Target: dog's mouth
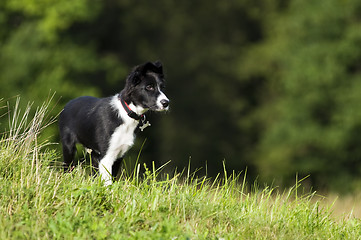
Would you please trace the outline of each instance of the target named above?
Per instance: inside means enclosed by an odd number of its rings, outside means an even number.
[[[159,109],[159,108],[155,111],[160,112],[164,112],[169,110],[169,107],[165,107],[167,108],[163,108]]]
[[[149,110],[157,112],[164,112],[169,110],[169,105],[165,107],[161,106],[161,107],[157,105],[152,105],[154,106],[149,107]]]
[[[158,101],[154,104],[148,107],[147,108],[152,111],[161,112],[170,110],[169,109],[169,100],[167,99],[162,99]]]

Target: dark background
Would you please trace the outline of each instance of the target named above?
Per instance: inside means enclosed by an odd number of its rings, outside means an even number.
[[[126,76],[134,65],[159,59],[163,62],[167,80],[167,95],[171,100],[171,111],[166,114],[150,114],[151,127],[138,136],[137,143],[128,156],[136,156],[143,141],[147,138],[140,160],[149,163],[154,160],[158,166],[171,160],[167,167],[169,171],[175,168],[182,169],[190,164],[193,170],[201,168],[197,173],[212,176],[223,171],[223,160],[228,171],[242,171],[247,168],[249,179],[281,186],[293,185],[297,174],[299,179],[309,175],[306,183],[318,189],[348,191],[359,189],[361,184],[361,2],[357,0],[330,0],[326,1],[300,0],[177,1],[169,0],[150,1],[110,0],[57,0],[51,1],[29,0],[1,0],[0,5],[0,95],[3,107],[9,102],[13,106],[14,96],[20,95],[23,106],[33,101],[35,106],[40,105],[55,91],[53,115],[58,114],[67,101],[80,95],[91,95],[101,97],[113,95],[123,88]],[[43,134],[52,141],[57,141],[57,128],[55,123]],[[2,116],[0,128],[5,131],[8,127],[8,119]]]

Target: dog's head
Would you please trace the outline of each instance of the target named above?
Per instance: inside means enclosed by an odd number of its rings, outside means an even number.
[[[128,103],[133,103],[135,106],[144,108],[145,110],[158,111],[165,111],[169,109],[169,100],[163,92],[165,87],[165,83],[162,64],[158,61],[154,62],[148,62],[141,65],[136,66],[132,71],[127,78],[125,89],[121,93],[124,100]]]

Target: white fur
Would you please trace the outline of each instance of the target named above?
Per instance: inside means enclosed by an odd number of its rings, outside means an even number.
[[[106,186],[112,184],[112,167],[115,161],[118,157],[122,157],[129,149],[134,143],[135,136],[134,132],[139,122],[129,117],[120,102],[117,95],[113,97],[111,103],[112,107],[118,111],[119,117],[123,120],[123,124],[116,128],[110,139],[108,149],[105,156],[100,160],[99,167],[99,172],[103,181]],[[138,114],[143,114],[146,110],[141,107],[136,107],[132,104],[128,105],[132,110]]]
[[[158,90],[160,93],[160,94],[157,99],[156,104],[158,108],[157,112],[158,111],[164,111],[169,109],[169,107],[168,105],[165,109],[161,103],[162,100],[166,100],[169,101],[169,100],[165,94],[160,90],[159,86],[157,86]],[[160,82],[160,80],[157,74],[151,73],[148,74],[152,76],[157,79],[155,80],[158,82]]]
[[[169,108],[169,107],[168,105],[165,109],[161,103],[162,100],[166,100],[169,101],[169,100],[163,92],[159,89],[160,94],[157,99],[156,103],[158,107],[159,110],[160,108],[160,111],[168,110]]]

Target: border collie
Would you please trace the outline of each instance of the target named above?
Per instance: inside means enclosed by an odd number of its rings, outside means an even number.
[[[163,68],[161,62],[157,61],[153,63],[149,62],[135,67],[127,77],[125,87],[122,91],[114,96],[105,98],[98,98],[87,96],[80,97],[70,101],[64,108],[59,117],[59,128],[62,145],[65,171],[70,171],[75,167],[74,158],[76,151],[76,143],[80,143],[86,148],[91,150],[92,161],[94,167],[99,169],[99,173],[105,185],[110,185],[116,176],[122,158],[134,143],[135,137],[135,131],[139,128],[142,132],[145,127],[150,125],[145,119],[144,113],[148,111],[166,111],[169,107],[169,100],[163,92],[164,86],[164,81]]]

